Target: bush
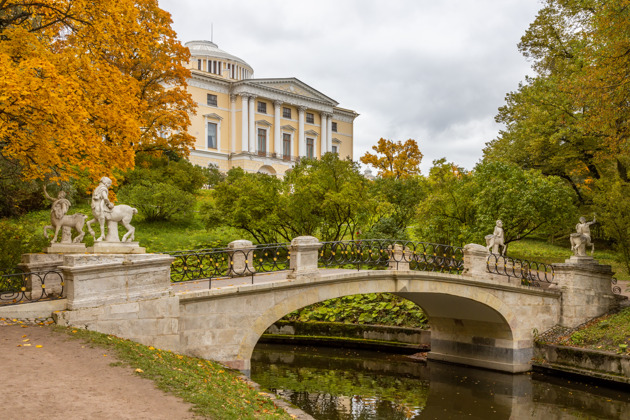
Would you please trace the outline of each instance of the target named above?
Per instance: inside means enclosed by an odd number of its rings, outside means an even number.
[[[127,185],[121,188],[118,193],[119,201],[138,209],[139,214],[147,221],[185,220],[193,217],[193,212],[195,204],[195,198],[194,194],[187,192],[167,183],[162,182],[158,183],[142,182],[141,184]]]
[[[2,251],[0,254],[0,273],[7,273],[15,271],[16,266],[20,263],[22,254],[27,253],[37,253],[42,251],[48,245],[50,240],[44,237],[43,232],[40,227],[30,223],[26,223],[4,220],[0,220],[0,242],[2,245]]]

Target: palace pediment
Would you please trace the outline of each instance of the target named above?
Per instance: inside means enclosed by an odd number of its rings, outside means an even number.
[[[315,89],[295,78],[283,78],[281,79],[274,78],[270,79],[251,79],[240,82],[240,84],[264,88],[286,93],[290,95],[295,95],[329,104],[331,106],[335,106],[339,104],[333,99],[323,94]]]

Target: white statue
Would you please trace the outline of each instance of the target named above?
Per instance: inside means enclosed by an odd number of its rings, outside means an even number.
[[[133,215],[137,213],[136,209],[127,205],[119,205],[115,206],[110,201],[108,197],[108,189],[113,182],[107,177],[102,177],[99,184],[93,192],[91,206],[94,219],[89,220],[87,223],[88,230],[92,236],[96,237],[95,241],[99,242],[104,240],[108,242],[120,242],[118,235],[118,223],[122,223],[127,231],[121,240],[124,242],[129,242],[133,241],[134,237],[135,228],[130,225]],[[98,220],[100,227],[100,235],[97,239],[91,225]],[[108,222],[107,236],[105,236],[105,222]]]
[[[570,234],[571,248],[575,256],[586,256],[586,247],[591,245],[591,257],[594,252],[594,245],[591,241],[590,225],[596,223],[596,219],[594,215],[593,221],[587,223],[585,217],[580,217],[579,222],[576,226],[576,233]]]
[[[72,215],[66,215],[71,205],[70,201],[66,199],[66,191],[60,190],[56,199],[52,198],[47,192],[45,185],[43,191],[46,198],[53,202],[51,208],[51,225],[44,226],[44,235],[48,238],[48,230],[54,228],[55,232],[50,244],[53,244],[57,242],[59,231],[62,230],[62,238],[61,243],[80,243],[83,239],[85,235],[83,229],[87,216],[83,214],[79,213]],[[71,236],[72,227],[76,230],[78,234],[73,240]]]
[[[504,233],[501,220],[497,220],[496,223],[493,234],[485,236],[486,243],[488,251],[494,254],[499,254],[499,246],[501,246],[502,250],[500,255],[504,255],[506,247],[504,243]]]

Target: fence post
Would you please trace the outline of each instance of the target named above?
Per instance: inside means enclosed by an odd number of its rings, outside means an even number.
[[[253,259],[252,259],[254,247],[252,242],[247,240],[236,240],[228,244],[230,261],[230,268],[228,273],[231,277],[240,276],[246,276],[255,273],[255,269],[253,265]]]
[[[487,270],[487,259],[490,254],[484,245],[474,244],[466,244],[463,249],[464,261],[462,276],[481,278],[485,278],[490,276]]]
[[[388,252],[389,258],[388,263],[389,265],[388,270],[394,270],[407,271],[410,269],[409,267],[412,256],[412,252],[406,247],[404,247],[400,244],[388,245]]]
[[[316,237],[308,236],[300,236],[292,240],[289,248],[290,254],[290,268],[292,271],[288,274],[288,278],[292,279],[315,278],[319,277],[318,260],[319,249],[323,246]]]

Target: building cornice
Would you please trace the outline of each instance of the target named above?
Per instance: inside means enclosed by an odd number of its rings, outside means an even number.
[[[360,115],[352,110],[348,110],[340,108],[334,108],[333,111],[333,119],[335,119],[339,121],[351,123]]]

